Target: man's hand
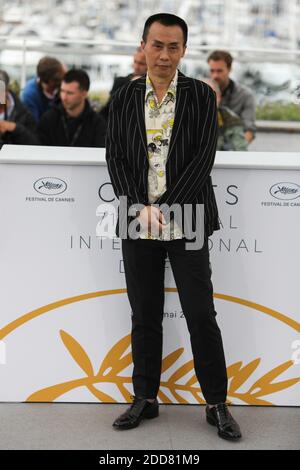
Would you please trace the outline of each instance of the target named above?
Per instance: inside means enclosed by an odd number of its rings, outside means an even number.
[[[246,131],[245,134],[245,138],[249,144],[253,141],[254,137],[254,133],[251,131]]]
[[[16,127],[16,123],[14,122],[2,120],[0,120],[0,133],[3,134],[7,132],[12,132],[14,131]]]
[[[138,219],[141,225],[142,229],[148,231],[148,235],[149,234],[154,236],[161,235],[164,225],[166,225],[165,219],[162,212],[157,208],[150,205],[143,208],[138,217]]]

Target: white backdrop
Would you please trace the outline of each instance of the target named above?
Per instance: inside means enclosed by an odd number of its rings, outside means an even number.
[[[132,366],[130,350],[130,309],[125,290],[125,281],[119,240],[102,240],[96,236],[96,210],[98,205],[114,198],[105,165],[18,164],[0,163],[0,280],[1,290],[0,401],[125,402],[132,392],[131,376]],[[229,376],[228,400],[236,404],[265,405],[300,405],[300,315],[299,282],[300,172],[292,170],[217,168],[212,173],[222,226],[210,239],[211,257],[217,319],[222,331]],[[166,403],[203,403],[203,397],[192,367],[192,357],[187,330],[178,299],[169,262],[165,267],[167,293],[165,302],[163,368],[159,400]]]

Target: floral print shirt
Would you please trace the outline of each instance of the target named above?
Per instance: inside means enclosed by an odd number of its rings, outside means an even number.
[[[147,73],[146,80],[145,109],[145,119],[147,139],[149,167],[148,178],[148,198],[150,203],[154,203],[166,190],[166,164],[174,120],[175,115],[176,93],[178,74],[177,70],[162,101],[159,103],[154,89],[149,76]],[[140,238],[164,240],[169,240],[182,238],[183,234],[179,226],[173,220],[165,226],[161,235],[157,236],[144,232],[140,234]]]

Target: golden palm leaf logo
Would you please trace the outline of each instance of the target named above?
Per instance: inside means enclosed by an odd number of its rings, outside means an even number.
[[[81,345],[74,338],[64,331],[60,332],[62,341],[72,357],[84,373],[85,377],[49,387],[34,393],[27,398],[27,402],[50,402],[57,399],[62,395],[78,387],[85,386],[100,402],[113,403],[118,402],[113,398],[94,386],[105,382],[115,384],[126,401],[130,401],[131,393],[127,386],[131,384],[131,377],[122,374],[123,370],[127,368],[132,362],[132,352],[125,354],[130,346],[130,335],[126,336],[116,343],[103,359],[99,371],[95,373],[93,366],[87,354]],[[275,379],[293,365],[292,361],[285,362],[264,375],[251,386],[247,392],[239,393],[239,389],[250,377],[262,360],[259,358],[243,366],[242,362],[238,362],[228,367],[229,388],[228,393],[228,398],[238,398],[248,404],[255,405],[272,405],[272,403],[260,398],[288,388],[300,382],[300,377],[274,383]],[[189,403],[179,392],[189,392],[200,405],[205,403],[194,370],[194,362],[190,360],[176,369],[167,380],[161,381],[158,395],[162,403],[175,403],[163,391],[167,389],[178,403]],[[164,358],[162,362],[162,374],[172,367],[183,353],[184,348],[179,348]],[[179,380],[189,374],[191,375],[183,385]]]
[[[101,384],[108,383],[115,385],[125,400],[129,403],[131,395],[131,377],[126,375],[124,371],[132,364],[131,344],[130,335],[124,336],[108,351],[97,370],[82,345],[73,337],[65,331],[61,330],[60,337],[66,349],[83,373],[82,377],[67,382],[56,384],[33,393],[27,398],[26,402],[51,402],[74,389],[84,386],[101,402],[116,403],[116,399],[101,390]],[[293,361],[284,362],[263,375],[250,386],[246,392],[240,389],[250,380],[253,373],[258,371],[262,362],[262,358],[257,358],[247,364],[238,361],[227,368],[229,382],[228,393],[229,404],[232,399],[238,399],[248,405],[274,405],[269,401],[263,398],[289,388],[300,382],[300,376],[280,381],[276,381],[282,374],[286,372],[294,365]],[[177,366],[185,348],[179,348],[162,359],[162,375],[169,377],[161,381],[158,395],[162,403],[189,403],[185,396],[188,392],[200,405],[205,403],[194,369],[193,359]],[[94,292],[64,299],[39,308],[22,316],[4,327],[0,331],[0,339],[4,338],[17,328],[39,316],[68,304],[101,296],[121,294],[126,293],[126,289],[111,290]],[[300,333],[300,324],[281,313],[247,300],[221,294],[214,294],[215,298],[237,303],[259,311],[280,321]],[[165,288],[169,292],[177,292],[177,288]],[[173,373],[167,373],[173,367]],[[173,396],[174,400],[170,400],[169,396]]]

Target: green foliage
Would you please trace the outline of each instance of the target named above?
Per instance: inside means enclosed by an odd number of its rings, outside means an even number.
[[[300,121],[300,104],[289,103],[275,102],[276,103],[265,104],[267,105],[257,107],[256,120],[276,121]]]

